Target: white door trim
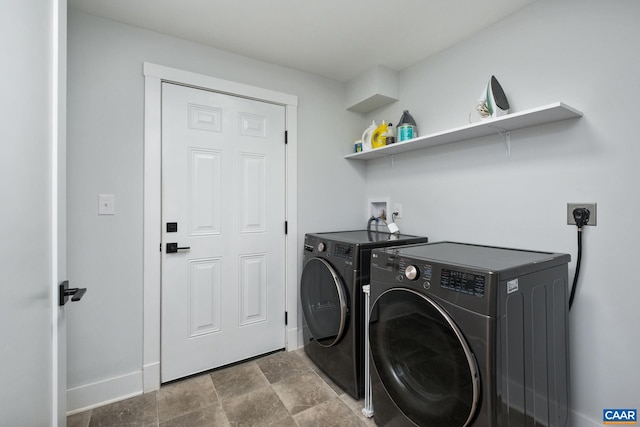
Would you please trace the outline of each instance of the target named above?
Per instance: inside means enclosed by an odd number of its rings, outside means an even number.
[[[288,350],[296,349],[298,345],[297,305],[297,260],[298,256],[297,239],[297,110],[298,100],[296,96],[208,76],[145,62],[143,69],[145,81],[144,172],[144,204],[143,289],[143,391],[147,392],[159,389],[160,385],[161,254],[160,250],[161,236],[161,84],[166,81],[282,105],[285,107],[285,128],[288,134],[288,142],[286,150],[286,219],[288,223],[288,233],[285,240],[285,275],[286,309],[288,313],[286,344]]]

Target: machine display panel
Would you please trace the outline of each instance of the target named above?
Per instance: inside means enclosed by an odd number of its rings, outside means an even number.
[[[471,273],[447,269],[442,269],[441,275],[440,286],[441,288],[458,292],[465,294],[483,298],[485,293],[485,276]]]

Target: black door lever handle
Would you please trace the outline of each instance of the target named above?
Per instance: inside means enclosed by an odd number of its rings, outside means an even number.
[[[59,305],[61,306],[65,305],[68,301],[69,297],[72,297],[70,301],[80,301],[88,289],[84,288],[69,288],[69,281],[65,281],[59,284]]]
[[[72,297],[72,302],[79,301],[80,301],[86,292],[88,290],[85,288],[70,288],[65,291],[65,295],[73,296]]]
[[[178,247],[178,244],[176,243],[167,243],[166,246],[166,253],[175,253],[179,251],[180,250],[190,250],[190,247]]]

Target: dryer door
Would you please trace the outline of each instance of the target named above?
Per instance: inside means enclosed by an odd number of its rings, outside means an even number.
[[[329,347],[338,343],[342,337],[346,326],[348,310],[347,294],[341,279],[333,267],[325,260],[318,258],[313,258],[305,264],[302,275],[300,289],[301,303],[306,323],[311,334],[317,343],[325,347]]]
[[[441,307],[428,297],[409,289],[396,288],[387,291],[379,296],[372,307],[369,330],[371,354],[375,369],[389,396],[406,417],[419,426],[459,427],[470,425],[479,404],[479,379],[477,366],[468,344],[453,320]]]

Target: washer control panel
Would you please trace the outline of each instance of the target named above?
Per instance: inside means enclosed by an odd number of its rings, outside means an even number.
[[[379,268],[384,264],[391,273],[392,270],[396,281],[401,282],[407,281],[412,282],[426,290],[432,289],[432,284],[444,290],[456,292],[481,298],[485,297],[485,289],[487,285],[487,279],[485,275],[474,273],[474,272],[450,269],[438,264],[427,263],[427,261],[403,257],[395,254],[386,256],[386,264],[381,260],[374,263],[375,266]]]
[[[425,289],[430,289],[431,285],[432,273],[433,270],[432,265],[424,263],[416,262],[416,260],[412,260],[402,257],[396,257],[397,262],[394,266],[398,272],[396,279],[401,282],[401,281],[408,280],[412,282],[416,282],[417,285],[421,286]]]
[[[353,256],[352,246],[347,244],[336,243],[334,246],[334,250],[333,253],[336,257],[350,260]]]
[[[392,247],[372,250],[371,257],[370,295],[373,301],[389,289],[407,289],[433,299],[433,302],[463,306],[471,312],[493,317],[498,315],[500,299],[504,297],[501,291],[508,289],[508,276],[502,277],[494,268],[480,267],[486,258],[484,252],[479,255],[473,255],[478,251],[474,245],[444,243],[407,245],[402,247]],[[517,251],[513,256],[522,257],[522,251]]]
[[[441,273],[440,286],[442,288],[478,297],[484,297],[485,289],[485,276],[468,272],[459,271],[447,269],[442,269]]]

